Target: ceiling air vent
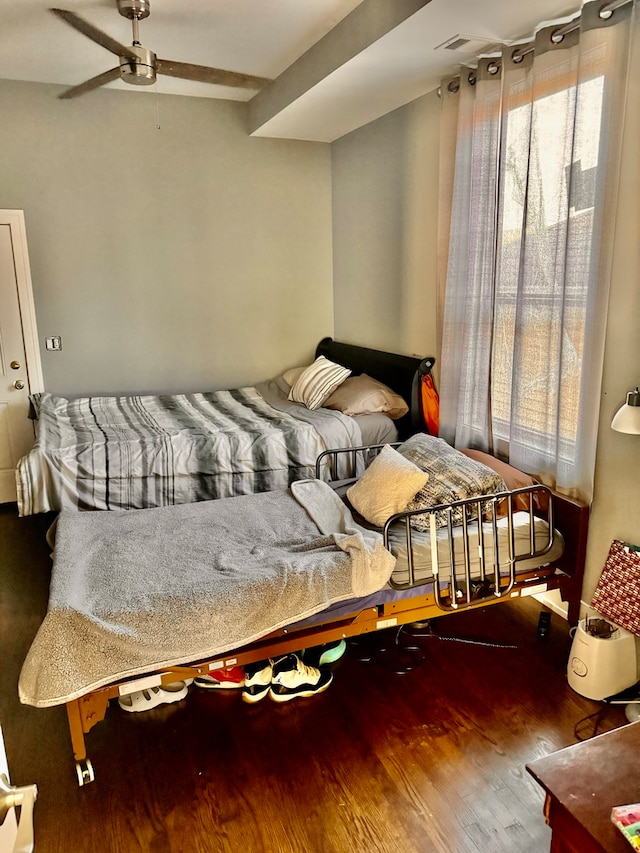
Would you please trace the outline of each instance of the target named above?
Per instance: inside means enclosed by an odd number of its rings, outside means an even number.
[[[490,38],[469,35],[457,34],[450,38],[435,47],[434,50],[444,49],[470,55],[474,55],[486,50],[487,47],[493,43]]]

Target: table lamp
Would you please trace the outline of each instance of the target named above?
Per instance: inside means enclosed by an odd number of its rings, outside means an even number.
[[[617,412],[614,417],[611,424],[611,428],[617,431],[630,434],[640,434],[640,388],[636,387],[635,391],[628,392],[626,402]]]

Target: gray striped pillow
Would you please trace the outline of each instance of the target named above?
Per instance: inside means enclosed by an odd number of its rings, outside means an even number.
[[[303,404],[309,409],[318,409],[338,386],[351,374],[351,370],[329,360],[325,356],[320,356],[302,372],[291,389],[289,395],[289,400]]]

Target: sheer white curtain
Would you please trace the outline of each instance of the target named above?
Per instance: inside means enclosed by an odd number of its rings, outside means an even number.
[[[600,2],[587,3],[576,20],[542,27],[531,43],[505,48],[502,54],[481,59],[476,70],[463,69],[458,77],[442,82],[444,127],[450,129],[452,109],[458,113],[442,340],[440,434],[456,447],[474,447],[494,453],[567,493],[591,500],[619,160],[635,2]]]

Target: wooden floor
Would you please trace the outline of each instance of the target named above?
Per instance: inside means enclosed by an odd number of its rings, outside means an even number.
[[[252,707],[243,703],[238,692],[214,693],[193,689],[185,701],[141,714],[125,714],[116,705],[86,738],[97,781],[81,789],[77,785],[64,707],[43,710],[19,705],[16,688],[20,666],[46,608],[50,560],[45,540],[46,518],[17,518],[14,506],[0,508],[0,712],[13,784],[38,783],[39,794],[35,810],[36,853],[133,853],[137,851],[217,851],[317,853],[467,853],[541,853],[549,850],[550,834],[542,815],[543,795],[525,769],[526,762],[577,741],[575,727],[586,734],[594,729],[586,718],[601,706],[575,694],[566,684],[565,669],[570,643],[566,623],[554,615],[549,636],[542,641],[535,630],[541,606],[530,599],[436,620],[434,629],[441,634],[512,644],[517,648],[490,647],[430,637],[419,640],[426,658],[423,665],[401,676],[392,671],[393,653],[388,651],[363,663],[368,650],[351,648],[335,670],[334,682],[324,694],[278,706],[268,699]],[[609,709],[599,732],[625,724],[622,708]],[[395,636],[384,635],[393,648]]]

